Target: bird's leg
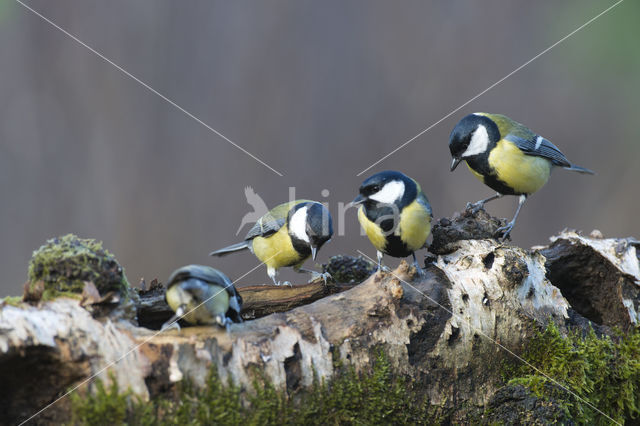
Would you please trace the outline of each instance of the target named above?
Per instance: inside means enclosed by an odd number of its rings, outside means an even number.
[[[383,272],[389,272],[389,268],[385,267],[382,261],[383,260],[383,256],[384,254],[380,251],[378,249],[377,253],[378,267],[378,272],[382,273]]]
[[[311,274],[311,279],[310,277],[309,283],[314,281],[318,279],[318,278],[322,278],[323,281],[326,286],[328,280],[332,279],[332,276],[327,272],[323,273],[308,269],[300,267],[298,268],[294,268],[295,271],[301,273],[307,273]]]
[[[170,329],[175,328],[179,331],[180,331],[180,325],[179,327],[178,321],[185,313],[185,305],[180,305],[173,316],[161,326],[161,331],[165,331]]]
[[[424,275],[424,273],[421,267],[418,262],[415,252],[412,252],[413,262],[413,264],[419,277],[425,276]]]
[[[525,194],[519,196],[519,203],[513,218],[506,226],[498,228],[496,232],[497,237],[502,233],[502,241],[506,241],[511,231],[515,224],[520,211],[527,198]]]
[[[230,332],[230,325],[232,322],[232,320],[224,315],[225,314],[218,314],[216,317],[216,322],[220,325],[225,327],[227,333],[229,334]]]
[[[283,282],[276,280],[277,273],[277,269],[269,267],[267,267],[267,273],[268,275],[276,286],[285,285],[292,287],[291,283],[287,281]]]
[[[286,286],[293,287],[290,281],[278,281],[274,280],[274,284],[277,286],[282,286],[282,285]]]
[[[474,214],[475,215],[478,211],[482,209],[487,202],[495,200],[500,198],[504,195],[497,192],[494,196],[478,201],[474,203],[467,203],[466,209],[472,209],[472,214]]]

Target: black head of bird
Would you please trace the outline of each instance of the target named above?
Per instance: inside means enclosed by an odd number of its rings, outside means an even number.
[[[312,259],[315,260],[319,249],[332,238],[333,232],[332,218],[327,208],[320,203],[316,202],[302,203],[297,205],[289,211],[288,226],[289,231],[295,247],[296,244],[307,246],[311,253]]]
[[[395,205],[400,209],[413,201],[417,195],[417,185],[414,180],[400,172],[394,171],[383,171],[368,178],[362,183],[359,189],[359,195],[353,200],[352,204],[357,205],[362,204],[367,208]]]
[[[496,144],[500,139],[500,132],[495,122],[488,117],[474,114],[470,114],[458,122],[452,131],[450,136],[449,147],[453,160],[451,166],[451,172],[455,169],[462,160],[478,156],[486,155]]]

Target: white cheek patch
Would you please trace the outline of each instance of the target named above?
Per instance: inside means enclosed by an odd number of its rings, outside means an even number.
[[[307,214],[307,206],[304,206],[296,211],[290,218],[289,227],[292,235],[301,240],[306,242],[310,242],[309,238],[306,232]]]
[[[384,185],[381,190],[376,193],[369,196],[369,198],[383,204],[391,204],[400,199],[404,195],[405,187],[404,182],[400,181],[391,181]]]
[[[477,129],[474,132],[468,147],[461,157],[468,157],[479,154],[483,153],[487,150],[489,143],[489,136],[487,130],[484,125],[479,125]]]

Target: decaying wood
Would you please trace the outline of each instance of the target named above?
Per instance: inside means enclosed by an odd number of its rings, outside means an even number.
[[[552,320],[562,328],[572,325],[580,315],[609,326],[638,324],[640,271],[634,241],[584,237],[567,231],[554,238],[551,246],[527,250],[490,240],[462,240],[444,244],[420,277],[404,262],[392,273],[374,273],[364,282],[338,294],[332,294],[305,305],[231,326],[230,333],[217,327],[190,327],[160,333],[125,321],[93,318],[76,300],[60,299],[35,306],[0,307],[0,382],[28,384],[16,392],[3,385],[2,401],[10,401],[1,421],[17,421],[33,413],[71,386],[107,367],[123,390],[129,387],[144,399],[164,392],[186,377],[201,386],[210,368],[216,368],[223,379],[229,377],[250,390],[253,370],[258,369],[278,387],[291,390],[312,384],[314,373],[323,378],[332,377],[336,358],[359,369],[367,368],[381,347],[398,373],[411,375],[434,405],[447,408],[464,403],[486,405],[497,390],[502,362],[510,357],[505,348],[517,354],[541,323]],[[279,301],[285,289],[245,289],[245,301],[251,306],[252,291]],[[25,366],[56,365],[47,371],[49,386],[40,386],[42,373]],[[294,296],[302,299],[316,292],[310,286]],[[588,265],[583,275],[570,268],[574,264]],[[600,293],[594,289],[597,279],[604,283]],[[455,218],[443,226],[457,226]],[[56,415],[64,419],[64,405]],[[104,372],[99,378],[110,381]],[[611,317],[602,313],[613,309]],[[575,300],[575,293],[585,297]]]
[[[353,287],[355,284],[337,284],[331,281],[325,282],[321,278],[308,283],[291,287],[287,286],[276,287],[271,285],[249,286],[241,287],[238,290],[243,299],[243,305],[242,316],[245,320],[259,318],[274,313],[287,311],[299,306],[305,305],[328,295],[338,293]]]
[[[237,288],[243,300],[242,316],[245,320],[258,318],[272,313],[283,312],[312,302],[328,295],[337,293],[348,289],[357,284],[337,284],[331,281],[325,282],[321,279],[317,279],[312,282],[293,286],[253,285]],[[158,330],[174,313],[164,300],[164,289],[161,285],[141,293],[140,302],[138,306],[138,325],[151,329]]]
[[[148,360],[135,348],[137,338],[131,334],[128,321],[97,320],[86,310],[80,306],[80,300],[61,298],[35,306],[25,305],[19,307],[4,305],[0,311],[0,380],[3,384],[0,388],[0,395],[4,408],[0,412],[0,424],[11,424],[29,417],[64,393],[68,388],[113,364],[109,370],[125,390],[129,387],[144,398],[149,395],[144,379],[150,370]],[[41,422],[65,420],[66,415],[59,410],[66,408],[68,401],[63,400],[62,404],[42,413]]]
[[[323,271],[328,273],[331,277],[326,281],[320,277],[310,282],[293,286],[251,285],[237,288],[243,300],[242,316],[245,320],[253,319],[279,312],[284,312],[299,306],[305,305],[328,295],[344,291],[363,281],[375,270],[375,264],[361,257],[339,256],[333,256],[323,267]],[[139,302],[137,308],[137,319],[140,326],[156,330],[160,329],[163,323],[172,317],[174,313],[167,304],[164,297],[164,286],[154,279],[149,288],[143,288],[139,293]]]
[[[631,327],[640,324],[640,265],[638,261],[640,254],[640,242],[632,238],[614,239],[603,239],[598,232],[593,233],[595,237],[584,237],[573,231],[566,231],[552,238],[552,245],[540,250],[547,260],[548,276],[561,291],[577,312],[595,323],[611,327],[617,327],[625,331]]]

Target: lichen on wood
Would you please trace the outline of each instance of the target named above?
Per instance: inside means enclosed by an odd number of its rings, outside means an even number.
[[[219,327],[192,327],[161,332],[146,327],[157,327],[163,315],[171,315],[163,305],[163,289],[159,283],[143,294],[137,306],[138,324],[107,310],[100,310],[77,299],[37,300],[13,306],[6,302],[0,305],[0,382],[38,383],[29,374],[48,374],[47,386],[24,387],[24,391],[1,395],[11,404],[0,416],[0,421],[17,421],[25,418],[75,384],[92,377],[79,391],[106,395],[115,392],[143,402],[169,398],[186,383],[196,389],[206,389],[212,373],[222,385],[231,383],[241,391],[238,397],[244,402],[260,394],[292,396],[340,378],[344,367],[360,375],[371,371],[381,351],[395,377],[409,377],[417,394],[430,409],[431,418],[450,422],[483,421],[493,418],[484,410],[501,411],[499,404],[532,404],[544,408],[548,402],[516,388],[505,389],[504,366],[525,352],[542,327],[552,323],[563,337],[573,328],[584,338],[595,328],[599,337],[614,336],[616,326],[631,334],[639,308],[636,241],[592,238],[573,233],[559,234],[550,246],[526,250],[493,240],[490,233],[503,222],[480,212],[468,211],[454,218],[438,221],[434,229],[433,256],[427,258],[426,268],[421,275],[403,261],[396,271],[372,273],[362,284],[354,284],[374,266],[343,256],[325,268],[340,280],[350,280],[350,284],[315,282],[291,288],[249,286],[245,291],[248,321],[232,325],[229,333]],[[69,415],[68,405],[55,405],[43,419],[66,420]],[[583,262],[591,275],[570,268]],[[268,387],[255,389],[256,374]],[[38,372],[33,365],[48,365],[53,368]],[[595,291],[597,280],[604,280],[601,291]],[[357,271],[348,279],[349,264]],[[93,378],[107,365],[109,372]],[[104,387],[98,388],[97,379],[104,380]],[[571,299],[577,293],[584,298]],[[614,314],[605,314],[609,306]]]

